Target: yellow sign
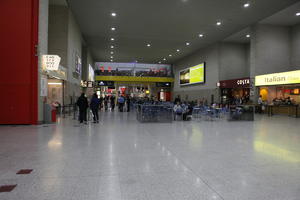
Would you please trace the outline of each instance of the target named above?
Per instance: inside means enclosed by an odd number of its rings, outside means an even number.
[[[174,78],[168,77],[143,77],[125,76],[96,76],[96,81],[110,81],[133,82],[174,82]]]
[[[255,77],[255,86],[262,86],[275,85],[294,84],[300,83],[300,70],[296,70],[296,71],[285,72],[281,73],[277,73],[264,75],[260,75]]]
[[[204,63],[200,64],[196,66],[190,68],[190,82],[191,84],[196,83],[200,83],[204,82]]]

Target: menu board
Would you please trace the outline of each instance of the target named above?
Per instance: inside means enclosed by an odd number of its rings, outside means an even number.
[[[201,63],[201,64],[195,66],[182,70],[179,72],[180,80],[180,85],[187,85],[194,84],[205,83],[205,63]]]

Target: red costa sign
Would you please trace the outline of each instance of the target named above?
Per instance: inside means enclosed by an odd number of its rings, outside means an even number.
[[[219,87],[222,88],[250,88],[251,83],[250,78],[241,78],[241,79],[225,80],[219,82]]]

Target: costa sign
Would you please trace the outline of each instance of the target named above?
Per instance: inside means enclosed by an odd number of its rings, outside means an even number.
[[[241,78],[241,79],[225,80],[219,82],[218,86],[221,88],[250,88],[251,84],[250,78]]]

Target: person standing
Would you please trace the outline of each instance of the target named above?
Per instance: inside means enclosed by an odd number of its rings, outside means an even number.
[[[87,124],[87,115],[88,101],[86,95],[85,97],[85,93],[82,93],[80,97],[78,99],[76,103],[79,108],[79,119],[80,123],[86,122],[84,123]]]
[[[262,95],[260,95],[258,99],[258,108],[260,109],[257,111],[261,114],[263,110],[263,104]]]
[[[91,101],[90,105],[91,111],[92,109],[94,123],[99,123],[99,116],[98,109],[99,111],[100,100],[98,99],[98,95],[95,93],[94,93],[92,98]]]

